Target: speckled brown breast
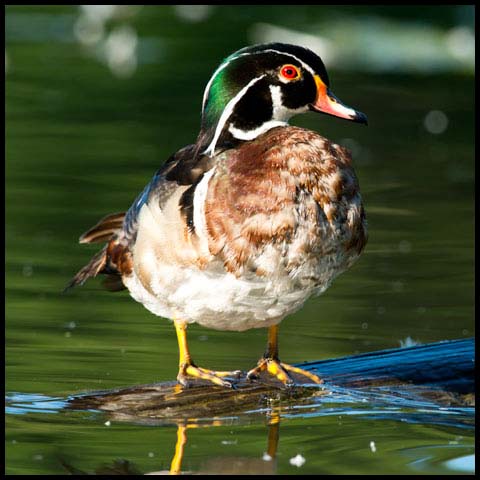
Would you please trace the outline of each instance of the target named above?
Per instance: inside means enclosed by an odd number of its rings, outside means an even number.
[[[295,271],[307,257],[320,259],[327,255],[334,255],[338,260],[338,270],[345,270],[361,252],[367,241],[366,221],[356,176],[351,165],[351,157],[349,151],[331,142],[314,132],[296,127],[278,127],[267,132],[256,139],[224,153],[217,163],[215,173],[210,180],[205,205],[205,215],[211,253],[222,258],[227,270],[237,275],[253,270],[259,275],[265,274],[261,266],[254,262],[268,245],[274,245],[282,251],[286,270]]]

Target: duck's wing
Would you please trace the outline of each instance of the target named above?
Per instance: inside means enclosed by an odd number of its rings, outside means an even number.
[[[133,203],[127,212],[123,224],[123,237],[129,243],[134,242],[138,228],[138,219],[140,211],[145,204],[151,202],[156,202],[161,208],[166,202],[177,188],[181,186],[191,186],[193,191],[195,186],[202,178],[205,172],[212,168],[213,162],[209,157],[196,155],[196,145],[190,145],[183,148],[170,157],[167,161],[156,173],[150,182],[138,196]],[[186,194],[180,205],[181,210],[188,210],[188,194]],[[185,215],[188,216],[188,212],[184,211]]]
[[[169,158],[165,164],[160,168],[138,196],[128,210],[124,212],[107,215],[80,237],[79,243],[91,243],[106,242],[105,246],[71,279],[65,290],[83,284],[87,279],[92,278],[101,273],[108,275],[104,285],[110,290],[120,290],[124,287],[120,276],[131,273],[132,267],[131,248],[137,238],[139,214],[143,206],[149,202],[156,202],[161,207],[180,186],[195,184],[202,176],[207,167],[205,160],[195,158],[193,144],[180,150]],[[188,217],[188,195],[179,207],[185,210],[185,217]]]

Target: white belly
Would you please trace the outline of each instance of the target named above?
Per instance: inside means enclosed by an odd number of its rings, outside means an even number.
[[[285,316],[298,310],[312,293],[312,288],[299,289],[295,282],[287,277],[266,279],[252,273],[249,277],[240,279],[225,271],[222,264],[218,261],[217,265],[211,264],[207,270],[201,270],[197,268],[182,268],[163,265],[156,269],[156,277],[152,282],[153,293],[147,291],[134,273],[123,280],[133,298],[142,304],[154,314],[171,319],[181,319],[189,323],[195,322],[212,329],[243,331],[252,328],[266,327],[280,322]]]
[[[300,309],[310,296],[320,294],[327,289],[335,277],[344,270],[338,266],[344,260],[337,255],[327,255],[320,259],[315,257],[305,259],[299,268],[294,271],[287,272],[277,250],[272,248],[257,260],[265,266],[275,264],[275,268],[266,276],[260,276],[250,272],[238,278],[233,274],[225,271],[223,263],[218,260],[211,261],[204,270],[194,266],[182,267],[166,263],[157,263],[151,271],[149,290],[145,288],[134,271],[131,276],[122,278],[132,297],[156,315],[171,319],[180,319],[189,323],[196,323],[212,329],[241,331],[253,328],[267,327],[278,323],[286,316]],[[152,254],[151,261],[155,258]]]

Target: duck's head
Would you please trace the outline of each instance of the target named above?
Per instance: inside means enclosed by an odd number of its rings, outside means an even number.
[[[230,144],[236,140],[251,140],[273,127],[284,125],[293,115],[311,110],[357,122],[367,124],[366,115],[343,104],[330,90],[328,76],[322,60],[310,50],[299,46],[279,43],[270,43],[243,48],[226,58],[213,74],[206,87],[203,98],[201,131],[197,143],[205,153],[211,156],[226,144]]]

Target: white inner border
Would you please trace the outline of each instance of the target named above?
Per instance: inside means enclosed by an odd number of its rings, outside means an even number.
[[[260,76],[253,79],[244,87],[230,100],[223,111],[221,116],[217,124],[214,136],[211,143],[203,153],[213,157],[215,149],[216,144],[226,122],[232,113],[235,106],[242,97],[243,97],[247,90],[257,82],[266,76],[266,73]]]

